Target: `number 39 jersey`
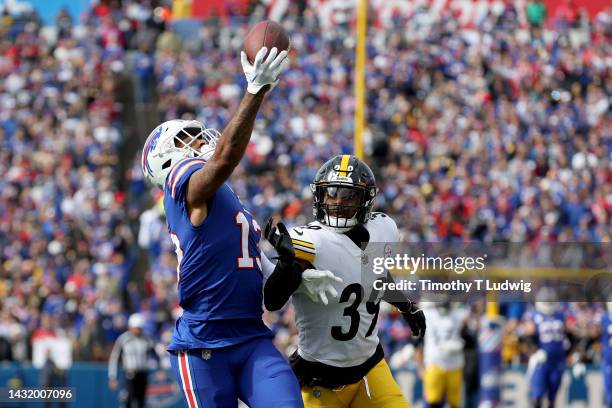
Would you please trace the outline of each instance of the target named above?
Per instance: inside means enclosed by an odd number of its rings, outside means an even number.
[[[315,269],[332,271],[336,276],[342,278],[343,282],[334,284],[339,296],[330,300],[328,305],[313,302],[300,288],[293,294],[293,303],[295,310],[299,341],[298,353],[305,360],[318,362],[337,367],[347,367],[360,365],[373,356],[379,343],[376,327],[381,294],[376,294],[371,283],[366,284],[362,276],[362,251],[347,235],[327,229],[317,221],[303,227],[294,227],[290,232],[297,257],[311,263]],[[370,237],[369,242],[397,242],[400,237],[395,222],[384,213],[374,213],[365,225]],[[380,256],[384,256],[382,249]]]
[[[201,225],[194,227],[189,218],[186,201],[187,184],[191,175],[205,165],[204,159],[188,158],[176,164],[167,177],[165,188],[164,203],[168,228],[175,245],[178,258],[178,301],[184,312],[177,322],[169,350],[177,350],[222,347],[241,343],[260,336],[272,336],[262,320],[262,278],[260,254],[258,244],[262,234],[259,226],[227,184],[223,184],[215,193],[209,202],[207,217]]]

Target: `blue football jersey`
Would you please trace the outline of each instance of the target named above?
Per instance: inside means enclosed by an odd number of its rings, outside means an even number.
[[[187,158],[176,164],[166,179],[164,203],[168,228],[175,246],[179,263],[177,273],[179,303],[184,312],[177,322],[169,350],[176,350],[223,347],[241,343],[260,336],[273,336],[262,320],[262,278],[260,254],[258,245],[262,231],[252,216],[244,207],[237,196],[225,182],[209,201],[207,218],[200,226],[194,226],[189,219],[186,200],[186,188],[190,176],[205,165],[205,160],[198,158]]]
[[[547,352],[547,363],[565,359],[566,355],[566,345],[565,322],[564,314],[561,312],[556,312],[550,315],[544,314],[535,310],[531,317],[537,328],[538,347]]]
[[[612,313],[607,313],[602,316],[601,323],[601,339],[603,358],[604,361],[612,365]]]

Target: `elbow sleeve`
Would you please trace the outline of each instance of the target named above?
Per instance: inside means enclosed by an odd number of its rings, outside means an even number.
[[[279,261],[276,265],[274,271],[267,280],[264,287],[264,304],[267,310],[272,311],[276,311],[283,307],[290,297],[300,285],[302,278],[302,268],[299,264],[295,262],[288,264]]]

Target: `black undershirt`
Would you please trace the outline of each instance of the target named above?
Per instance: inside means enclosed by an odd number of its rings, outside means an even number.
[[[302,278],[301,274],[306,268],[296,261],[290,264],[279,260],[277,263],[273,272],[264,284],[264,305],[268,311],[275,311],[281,309],[299,286],[301,282]]]

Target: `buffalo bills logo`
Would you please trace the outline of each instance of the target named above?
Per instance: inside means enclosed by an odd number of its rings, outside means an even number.
[[[142,159],[142,164],[143,172],[148,173],[152,178],[153,174],[148,161],[148,156],[150,152],[154,150],[158,142],[163,129],[160,125],[159,127],[152,132],[147,141],[143,150]]]

